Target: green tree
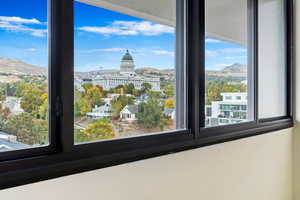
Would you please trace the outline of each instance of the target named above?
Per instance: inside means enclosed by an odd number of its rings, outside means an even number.
[[[146,127],[149,128],[159,127],[161,125],[161,121],[162,117],[163,109],[160,102],[157,99],[151,98],[146,102],[143,102],[138,105],[138,111],[137,116],[138,122],[142,124]]]
[[[132,94],[133,96],[135,89],[134,84],[132,83],[127,84],[129,85],[124,85],[123,89],[125,94]]]
[[[12,116],[8,121],[3,131],[10,133],[8,134],[16,135],[18,140],[19,141],[25,144],[31,145],[36,144],[44,144],[48,142],[48,124],[46,120],[35,119],[33,116],[28,113],[25,113],[25,112],[18,115]]]
[[[93,87],[93,84],[88,82],[86,84],[85,82],[82,86],[84,89],[86,93],[87,91],[87,90]]]
[[[143,93],[147,93],[147,92],[151,91],[152,87],[152,85],[148,83],[146,83],[146,82],[142,84],[141,92]]]
[[[212,101],[221,101],[222,99],[221,93],[226,92],[246,92],[247,90],[247,86],[244,84],[239,83],[235,84],[231,84],[226,81],[206,81],[206,105],[211,104]]]
[[[43,103],[42,104],[39,108],[39,114],[40,118],[44,119],[48,119],[48,94],[46,93],[44,93],[41,97]]]
[[[85,115],[86,113],[91,111],[92,109],[92,108],[89,102],[86,98],[82,98],[78,99],[75,103],[74,108],[75,106],[74,112],[75,110],[75,116],[77,117]]]
[[[172,84],[171,82],[163,82],[161,86],[162,92],[163,90],[164,98],[169,98],[174,97],[175,93],[175,88]]]

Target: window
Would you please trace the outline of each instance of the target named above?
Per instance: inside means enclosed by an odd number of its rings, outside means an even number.
[[[177,106],[183,107],[183,102],[177,102],[176,95],[176,87],[185,87],[176,81],[176,66],[175,62],[176,56],[176,40],[175,18],[173,18],[176,12],[176,0],[170,1],[172,6],[165,17],[170,18],[169,22],[151,17],[144,17],[140,14],[129,14],[122,10],[114,11],[97,6],[90,5],[83,2],[74,2],[75,32],[74,38],[75,44],[74,103],[74,138],[76,143],[96,141],[134,136],[165,131],[172,131],[185,126],[177,123],[176,116]],[[180,91],[180,96],[185,96],[184,91]],[[102,113],[105,108],[110,113]],[[185,113],[177,113],[184,117]]]
[[[39,147],[40,146],[45,146],[49,143],[48,128],[48,77],[47,68],[48,62],[47,49],[48,45],[47,36],[47,0],[37,0],[33,6],[24,1],[11,0],[2,2],[0,9],[0,152]]]
[[[285,15],[284,8],[285,0],[273,0],[269,1],[263,0],[259,0],[259,17],[258,21],[259,27],[258,35],[259,45],[258,65],[259,71],[259,118],[269,118],[281,116],[285,116],[287,114],[286,105],[286,90],[287,82],[285,74],[287,74],[285,46],[285,32],[284,25],[285,27],[284,16]],[[274,102],[271,105],[270,102]]]
[[[140,0],[82,0],[78,1],[36,0],[26,0],[26,3],[12,0],[3,2],[0,9],[0,181],[0,189],[109,166],[179,151],[260,134],[293,126],[291,102],[292,47],[292,5],[290,0],[256,0],[209,0],[205,1],[189,0],[152,1]],[[274,104],[274,110],[269,108]]]
[[[248,2],[244,0],[237,0],[224,3],[223,1],[213,0],[208,0],[204,2],[206,7],[205,18],[206,35],[205,42],[205,105],[212,105],[212,116],[206,116],[208,122],[205,127],[218,126],[218,124],[214,123],[220,116],[228,118],[230,120],[221,120],[221,125],[239,122],[246,122],[254,119],[252,117],[253,108],[249,107],[247,117],[242,120],[233,120],[240,117],[232,113],[239,108],[239,106],[251,104],[254,99],[241,98],[241,96],[253,96],[252,85],[252,73],[253,67],[249,61],[249,43],[248,36],[250,31],[248,23]],[[222,105],[228,101],[231,101],[231,105],[226,109],[232,114],[224,115],[222,109]],[[235,12],[231,12],[234,8]]]

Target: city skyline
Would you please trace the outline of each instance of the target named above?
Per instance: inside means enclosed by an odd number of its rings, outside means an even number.
[[[120,64],[120,59],[127,48],[133,55],[137,68],[144,67],[153,67],[159,69],[170,69],[174,68],[175,57],[174,56],[175,46],[174,29],[170,27],[100,8],[77,2],[74,3],[75,15],[75,71],[90,71],[102,69],[117,69]],[[35,4],[30,4],[32,7],[17,6],[17,0],[13,0],[3,4],[0,9],[0,57],[17,59],[34,65],[47,67],[47,0],[40,0]],[[222,41],[207,37],[206,40],[206,69],[217,70],[234,63],[246,64],[247,60],[247,51],[245,47],[235,44]],[[34,10],[40,12],[31,12]]]

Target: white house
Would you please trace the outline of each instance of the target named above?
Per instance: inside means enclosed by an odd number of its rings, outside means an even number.
[[[121,110],[120,115],[120,119],[127,121],[132,121],[136,120],[136,114],[138,111],[138,106],[136,105],[127,105]]]
[[[93,108],[92,111],[93,112],[88,112],[86,115],[94,119],[105,118],[111,117],[112,115],[112,108],[110,104],[106,104],[102,106],[95,106],[94,110]]]
[[[14,115],[17,115],[23,113],[24,111],[21,107],[21,99],[16,97],[6,97],[5,101],[3,102],[3,106],[9,108],[10,112]]]
[[[175,109],[173,108],[169,109],[165,109],[163,113],[164,116],[169,118],[173,120],[175,119]]]

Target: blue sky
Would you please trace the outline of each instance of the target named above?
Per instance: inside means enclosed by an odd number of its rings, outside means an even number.
[[[75,2],[75,71],[87,71],[101,69],[119,68],[120,60],[126,49],[129,49],[135,60],[136,67],[174,68],[175,37],[173,28],[115,12]],[[29,0],[23,1],[17,0],[3,1],[0,8],[0,57],[4,57],[18,59],[31,64],[47,67],[47,0]],[[217,40],[210,38],[206,38],[206,69],[221,69],[225,66],[235,63],[246,63],[246,49],[238,45]]]

